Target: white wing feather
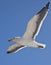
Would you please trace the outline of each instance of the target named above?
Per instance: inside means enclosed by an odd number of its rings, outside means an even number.
[[[39,32],[43,22],[47,15],[49,7],[49,3],[47,3],[45,7],[44,7],[31,19],[28,23],[26,31],[23,36],[23,38],[27,39],[31,39],[36,37],[37,36]]]
[[[14,44],[10,46],[9,47],[7,50],[8,55],[10,53],[16,52],[26,47],[24,45],[16,44],[18,43]]]

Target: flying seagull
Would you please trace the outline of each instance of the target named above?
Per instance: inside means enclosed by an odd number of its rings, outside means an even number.
[[[7,52],[8,54],[14,52],[18,51],[26,47],[40,48],[45,48],[47,46],[45,44],[39,43],[35,41],[35,39],[39,32],[43,22],[47,15],[49,8],[49,6],[50,2],[48,2],[35,16],[33,16],[33,18],[28,22],[26,31],[25,32],[23,36],[21,37],[14,37],[14,38],[7,41],[11,42],[16,42],[16,43],[8,47]]]

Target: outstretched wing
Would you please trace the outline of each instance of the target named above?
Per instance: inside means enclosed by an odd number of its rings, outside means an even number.
[[[20,50],[26,46],[20,45],[16,43],[17,44],[14,44],[10,46],[9,47],[7,50],[7,54],[19,51]]]
[[[40,30],[42,24],[47,15],[49,7],[50,2],[48,2],[45,7],[44,7],[31,19],[28,24],[27,27],[25,34],[24,33],[23,38],[30,39],[35,38],[38,34]]]

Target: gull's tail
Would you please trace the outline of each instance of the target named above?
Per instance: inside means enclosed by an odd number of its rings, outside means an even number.
[[[45,44],[39,43],[34,41],[34,47],[37,48],[45,48],[47,46]]]

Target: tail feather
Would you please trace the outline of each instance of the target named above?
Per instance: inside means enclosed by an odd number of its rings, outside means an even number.
[[[36,48],[45,48],[47,46],[45,44],[39,43],[34,41],[34,44]]]

